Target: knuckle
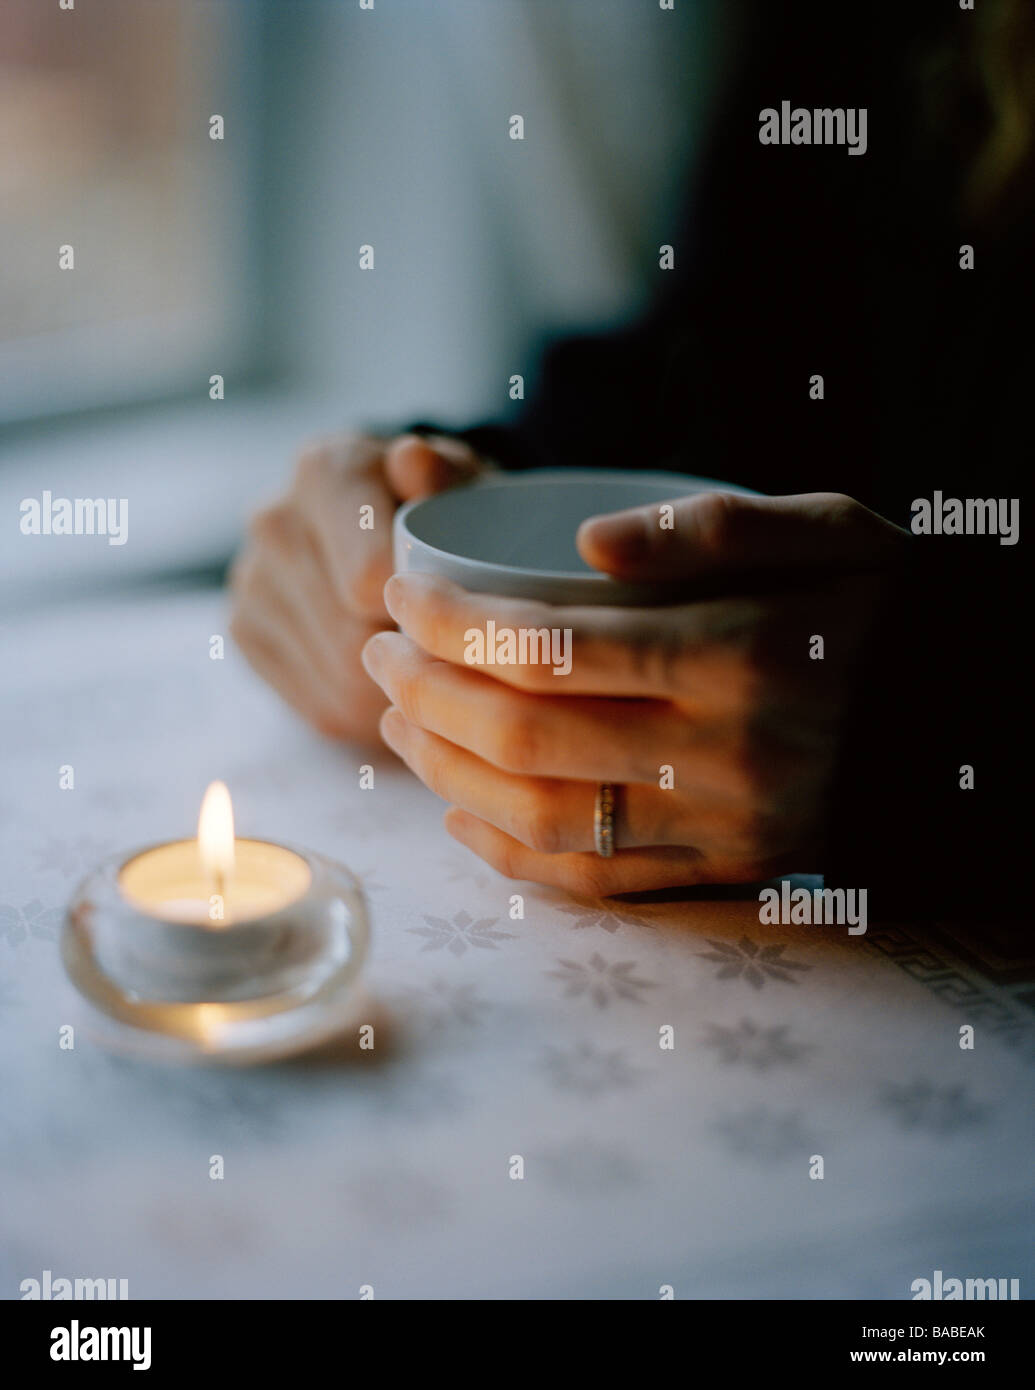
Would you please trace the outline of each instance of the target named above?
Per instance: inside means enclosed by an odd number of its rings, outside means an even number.
[[[695,528],[694,543],[712,555],[719,555],[727,550],[736,532],[741,507],[735,495],[718,492],[708,492],[696,499],[694,510],[694,522]]]
[[[266,569],[255,552],[249,551],[241,555],[235,562],[231,572],[229,584],[234,606],[235,613],[263,598],[266,587]]]
[[[384,615],[383,589],[385,579],[384,566],[375,555],[371,554],[355,561],[343,577],[341,583],[341,598],[348,611],[373,618]]]
[[[849,521],[863,510],[860,504],[848,495],[834,492],[818,493],[818,500],[830,518],[836,521]]]
[[[609,888],[610,876],[606,862],[594,856],[586,855],[572,858],[568,872],[569,881],[567,886],[575,895],[594,899],[605,896]]]
[[[255,560],[251,552],[244,551],[234,559],[228,575],[228,587],[232,595],[237,599],[247,595],[254,581]]]
[[[676,693],[684,687],[687,662],[687,655],[682,635],[676,628],[661,624],[653,631],[644,633],[631,645],[631,658],[638,676],[648,688]]]
[[[512,880],[519,880],[524,877],[521,866],[518,861],[518,849],[507,841],[499,845],[493,856],[493,867],[503,876]]]
[[[550,795],[542,789],[536,789],[530,793],[520,819],[522,828],[520,839],[535,851],[549,855],[557,853],[561,848],[561,831]]]
[[[738,858],[753,859],[756,855],[762,842],[762,830],[763,818],[755,806],[741,805],[727,812],[723,819],[724,831],[723,837],[729,848]]]
[[[348,719],[342,712],[322,709],[311,717],[311,721],[318,732],[330,738],[341,741],[350,738],[354,732]]]
[[[531,693],[555,693],[558,683],[551,666],[532,661],[515,665],[510,668],[507,678],[509,682],[521,690]]]
[[[447,800],[451,799],[450,788],[455,780],[450,764],[449,745],[419,730],[412,738],[413,762],[425,784],[436,794]]]
[[[539,726],[530,717],[514,716],[502,720],[496,725],[492,741],[491,757],[494,764],[503,770],[519,774],[532,771],[538,764],[537,752],[540,736]]]
[[[292,486],[296,493],[319,492],[354,473],[374,464],[383,454],[383,441],[372,436],[354,432],[347,432],[340,435],[312,440],[301,448],[296,457]]]
[[[425,680],[423,673],[403,672],[387,683],[392,700],[412,723],[421,724],[426,697],[424,692]]]
[[[328,441],[318,440],[305,444],[296,457],[293,481],[293,487],[304,490],[320,486],[331,474],[333,467],[333,451]]]
[[[438,677],[449,668],[442,662],[422,663],[414,666],[405,661],[390,685],[394,701],[411,722],[423,727],[429,723]]]
[[[287,550],[295,539],[296,525],[293,509],[283,501],[261,509],[254,514],[249,525],[249,532],[256,542],[273,550]]]
[[[235,608],[231,613],[228,623],[228,630],[231,637],[237,646],[243,650],[247,650],[250,645],[250,628],[243,618],[240,610]]]
[[[734,817],[741,828],[745,829],[751,820],[756,826],[760,810],[766,802],[766,789],[761,764],[747,737],[734,743],[726,757],[726,786],[730,801],[729,817]]]

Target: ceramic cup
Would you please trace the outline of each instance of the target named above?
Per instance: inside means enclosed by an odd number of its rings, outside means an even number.
[[[756,495],[735,485],[679,473],[573,469],[569,470],[534,470],[513,474],[493,474],[474,483],[401,506],[394,519],[394,561],[397,572],[426,572],[446,577],[471,591],[564,604],[635,604],[663,601],[669,591],[665,587],[622,583],[591,569],[578,554],[574,539],[580,523],[590,517],[709,491]]]

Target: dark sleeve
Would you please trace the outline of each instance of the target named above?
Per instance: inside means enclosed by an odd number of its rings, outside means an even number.
[[[828,883],[869,889],[869,911],[874,920],[939,917],[981,923],[1021,919],[1021,869],[1026,857],[1032,768],[1027,663],[1018,657],[1025,623],[1022,544],[1002,547],[996,537],[910,536],[904,568],[881,613],[857,681],[828,817],[830,837],[825,868]]]
[[[507,468],[548,467],[666,468],[718,478],[769,493],[837,489],[875,505],[872,461],[877,453],[874,366],[888,373],[886,305],[900,316],[904,302],[887,261],[908,238],[900,225],[893,240],[887,230],[901,202],[903,96],[891,81],[902,56],[887,40],[883,19],[862,27],[858,42],[846,46],[836,9],[823,0],[777,5],[770,0],[730,0],[740,15],[741,45],[710,116],[708,133],[687,169],[664,242],[674,249],[674,269],[652,264],[653,287],[644,313],[620,330],[560,337],[545,347],[519,414],[457,430],[421,421],[423,431],[457,434]],[[759,112],[791,89],[804,105],[826,106],[836,98],[871,106],[872,149],[862,158],[849,157],[843,148],[771,148],[759,142]],[[808,396],[808,382],[815,371],[825,373],[828,392],[820,410]],[[916,191],[915,167],[907,167],[906,185]]]
[[[681,298],[676,289],[632,327],[609,333],[564,337],[548,344],[541,355],[532,392],[518,418],[511,424],[488,422],[461,430],[443,431],[425,420],[413,426],[418,432],[447,432],[468,442],[477,450],[509,470],[533,467],[660,468],[678,452],[683,436],[666,408],[667,398],[675,383]]]
[[[532,396],[513,425],[479,425],[460,434],[506,467],[550,466],[675,467],[778,493],[843,491],[908,530],[915,497],[1020,498],[1021,541],[1004,547],[996,536],[914,536],[857,672],[828,819],[828,851],[821,867],[833,884],[868,889],[872,920],[942,916],[981,923],[1020,915],[1031,760],[1022,599],[1028,461],[1034,444],[1030,410],[1031,348],[1016,346],[1035,312],[1030,246],[1035,214],[1029,197],[1004,231],[967,230],[955,220],[956,156],[938,162],[923,141],[914,74],[959,18],[942,5],[918,5],[907,36],[913,48],[891,46],[883,16],[860,22],[857,42],[846,47],[835,34],[836,6],[758,7],[781,20],[777,31],[761,41],[718,110],[715,139],[697,171],[677,244],[677,267],[642,320],[619,333],[560,341],[547,350]],[[859,159],[837,149],[764,149],[758,142],[758,111],[789,91],[805,106],[851,101],[870,110],[870,150]],[[962,272],[956,260],[961,242],[977,244],[978,270]],[[805,387],[817,370],[826,376],[826,397],[818,404]]]

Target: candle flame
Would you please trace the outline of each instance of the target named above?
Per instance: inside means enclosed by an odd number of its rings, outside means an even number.
[[[204,796],[199,817],[198,832],[199,853],[204,872],[217,884],[221,885],[233,875],[235,864],[234,829],[232,803],[227,786],[220,780],[209,785]]]

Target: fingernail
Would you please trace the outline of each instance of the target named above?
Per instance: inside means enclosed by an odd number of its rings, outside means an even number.
[[[411,600],[419,596],[422,589],[434,584],[436,577],[416,572],[394,574],[386,582],[383,592],[385,605],[390,615],[400,627],[404,626],[404,617],[407,606]]]
[[[584,537],[600,548],[608,550],[615,559],[625,562],[641,561],[648,554],[649,544],[647,531],[648,516],[640,511],[630,511],[623,513],[591,518],[584,523]]]
[[[391,617],[401,625],[401,617],[408,599],[413,592],[412,575],[394,574],[387,581],[384,587],[383,594],[385,605]]]
[[[403,576],[395,574],[386,581],[383,591],[383,597],[385,605],[390,615],[397,623],[400,619],[400,614],[404,600],[405,588]]]

